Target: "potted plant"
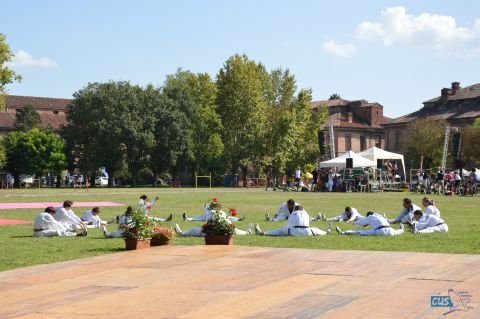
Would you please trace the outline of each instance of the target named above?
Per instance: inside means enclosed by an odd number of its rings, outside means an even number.
[[[150,244],[152,246],[157,246],[168,245],[170,242],[175,236],[175,232],[170,228],[160,227],[154,226],[153,229]]]
[[[235,233],[235,225],[231,223],[228,219],[227,214],[221,210],[221,205],[218,203],[216,198],[213,198],[210,204],[211,213],[211,217],[202,227],[202,231],[205,235],[205,241],[206,245],[233,245],[233,236]]]
[[[123,232],[123,237],[125,240],[126,246],[126,250],[131,250],[142,249],[150,247],[150,241],[152,234],[153,227],[156,226],[150,220],[143,210],[138,208],[132,212],[130,216],[131,222],[125,228]]]

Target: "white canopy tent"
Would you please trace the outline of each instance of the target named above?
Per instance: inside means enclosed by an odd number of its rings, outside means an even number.
[[[362,152],[358,153],[358,155],[373,161],[376,163],[377,159],[388,160],[401,160],[404,176],[405,179],[406,177],[405,171],[404,156],[401,154],[399,154],[391,152],[386,151],[376,147],[372,147],[372,148],[366,150]]]
[[[353,160],[353,166],[354,168],[363,167],[374,167],[376,166],[376,162],[374,162],[359,155],[352,151],[348,151],[342,155],[330,160],[324,161],[325,162],[320,162],[320,168],[333,168],[331,167],[345,168],[346,166],[346,159],[348,158],[352,158]]]

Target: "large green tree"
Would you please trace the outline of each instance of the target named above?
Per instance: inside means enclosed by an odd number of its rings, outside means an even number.
[[[32,105],[27,105],[17,110],[16,113],[15,127],[21,131],[26,132],[34,128],[40,128],[41,122],[40,115]]]
[[[216,106],[215,102],[217,94],[217,89],[209,74],[195,74],[188,71],[178,70],[176,74],[167,76],[162,91],[166,102],[172,110],[181,112],[185,116],[183,124],[184,135],[186,136],[187,147],[184,153],[183,159],[193,171],[205,173],[210,172],[214,169],[214,162],[219,159],[223,151],[223,143],[221,138],[221,134],[223,127],[219,116],[216,111]]]
[[[11,61],[13,54],[10,49],[6,41],[6,38],[4,34],[0,33],[0,107],[4,107],[4,95],[7,93],[6,86],[7,85],[16,81],[21,81],[21,76],[16,73],[7,66],[7,62]]]
[[[402,150],[405,155],[407,163],[412,162],[415,168],[420,166],[420,159],[423,158],[423,168],[433,168],[441,165],[446,123],[445,121],[432,118],[422,118],[411,122],[407,127],[408,137],[402,145]]]
[[[62,133],[67,143],[70,170],[78,166],[86,175],[93,176],[98,169],[103,166],[109,173],[109,186],[113,185],[113,178],[115,174],[122,170],[124,161],[124,146],[122,142],[122,129],[117,120],[126,114],[124,110],[128,108],[131,98],[131,85],[126,82],[109,82],[107,83],[90,83],[84,88],[74,93],[74,98],[67,112],[67,125],[63,128]]]
[[[266,97],[268,89],[268,74],[263,65],[251,60],[245,55],[234,55],[227,60],[217,76],[217,83],[218,93],[217,97],[218,113],[221,118],[224,129],[222,133],[222,139],[225,145],[224,154],[231,167],[233,175],[240,166],[246,178],[248,163],[259,161],[262,154],[258,151],[262,148],[263,137],[268,115],[266,111],[268,104]]]
[[[318,128],[325,121],[327,116],[323,112],[317,113],[313,113],[310,108],[311,94],[309,90],[301,90],[297,93],[296,80],[289,70],[275,69],[270,74],[270,79],[271,83],[268,98],[269,103],[267,110],[269,117],[265,130],[264,139],[264,165],[271,168],[275,175],[286,172],[291,174],[295,168],[299,166],[303,170],[310,170],[317,160],[319,155],[317,137]]]
[[[466,168],[475,167],[480,161],[480,148],[476,146],[480,140],[480,118],[477,118],[472,125],[462,128],[462,138],[460,152],[460,158],[464,164]]]
[[[33,174],[40,176],[50,172],[58,176],[66,166],[65,146],[62,138],[57,134],[50,130],[42,130],[35,128],[27,132],[14,131],[8,134],[4,140],[7,157],[7,162],[6,169],[13,173],[16,183],[19,183],[19,174]]]

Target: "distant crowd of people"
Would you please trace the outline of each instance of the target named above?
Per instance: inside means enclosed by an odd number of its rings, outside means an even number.
[[[439,167],[435,174],[429,174],[428,170],[419,170],[416,175],[417,182],[414,191],[424,194],[451,195],[475,195],[477,192],[477,188],[480,184],[480,170],[473,168],[465,177],[460,170],[449,171],[445,172]]]

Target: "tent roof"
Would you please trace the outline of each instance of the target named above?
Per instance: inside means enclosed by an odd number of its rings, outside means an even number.
[[[353,167],[372,167],[376,166],[376,163],[359,155],[352,151],[348,151],[342,155],[333,159],[319,163],[321,168],[336,167],[340,167],[338,168],[346,167],[346,159],[349,158],[353,158]]]
[[[357,154],[373,161],[375,161],[378,159],[402,159],[405,157],[401,154],[399,154],[391,152],[386,151],[382,149],[375,147],[371,148]]]

